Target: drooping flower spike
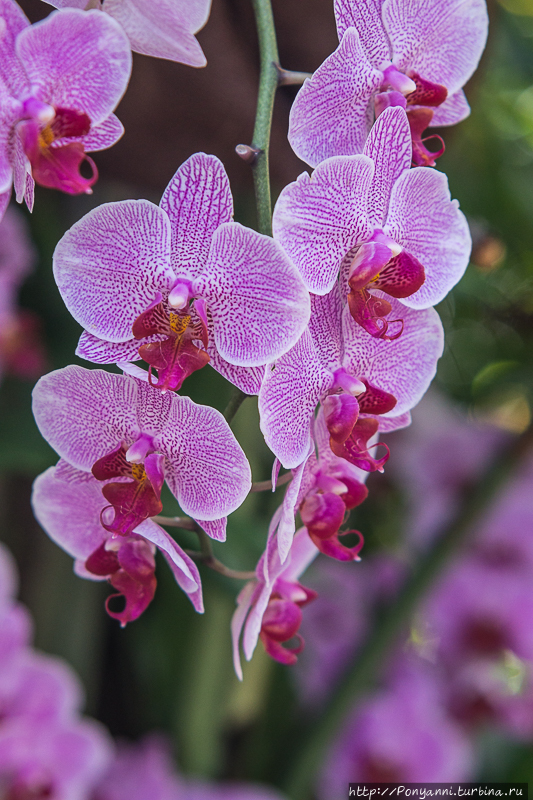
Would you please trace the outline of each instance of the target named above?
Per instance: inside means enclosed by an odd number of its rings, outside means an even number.
[[[403,309],[404,329],[401,337],[391,342],[369,336],[351,317],[348,307],[344,307],[339,287],[335,286],[327,296],[312,296],[312,315],[308,328],[297,344],[290,352],[267,367],[259,396],[260,424],[267,443],[284,467],[294,469],[307,458],[313,443],[312,428],[316,407],[322,403],[334,453],[366,471],[381,470],[388,456],[376,460],[368,451],[368,443],[379,429],[391,430],[409,423],[408,412],[419,402],[435,374],[437,362],[443,351],[443,331],[439,316],[432,308],[419,311]],[[400,304],[394,298],[391,302],[395,316],[400,312]]]
[[[171,60],[195,67],[204,67],[207,62],[200,46],[194,35],[206,24],[210,12],[211,0],[158,0],[154,4],[153,0],[93,0],[91,5],[104,11],[116,19],[122,26],[130,42],[132,50],[147,55]],[[87,0],[44,0],[56,8],[87,8]]]
[[[280,559],[275,531],[279,515],[279,509],[271,523],[267,547],[256,567],[256,577],[244,586],[237,598],[237,608],[233,616],[231,625],[234,667],[239,680],[243,679],[240,658],[240,647],[241,633],[244,653],[247,660],[251,659],[259,637],[267,653],[275,660],[288,665],[294,664],[303,647],[303,639],[297,634],[302,618],[301,607],[316,598],[316,593],[301,585],[298,579],[319,552],[304,528],[297,532],[292,543],[288,560],[283,565]],[[295,648],[284,647],[284,643],[295,637],[299,638],[299,645]]]
[[[41,377],[34,390],[33,410],[40,432],[62,458],[75,468],[94,475],[103,484],[102,493],[114,513],[114,517],[101,516],[102,526],[111,533],[128,537],[145,520],[160,513],[162,507],[160,495],[165,480],[184,512],[197,520],[210,536],[223,540],[225,536],[226,516],[242,503],[251,486],[250,468],[246,458],[222,415],[214,409],[193,403],[189,398],[161,392],[132,377],[70,366]]]
[[[427,308],[441,301],[462,276],[468,264],[471,244],[468,225],[455,200],[451,200],[446,176],[439,172],[422,168],[411,169],[411,143],[407,115],[402,108],[389,108],[384,111],[374,125],[361,155],[335,157],[324,162],[309,176],[306,172],[283,190],[275,207],[273,221],[274,235],[297,266],[309,290],[317,294],[324,294],[332,289],[340,270],[342,281],[347,274],[348,301],[353,318],[373,336],[393,338],[401,334],[403,313],[394,314],[391,321],[391,307],[388,300],[373,293],[378,290],[398,299],[405,305],[415,309]]]
[[[167,532],[149,518],[141,522],[127,535],[111,531],[103,524],[112,522],[113,512],[102,493],[102,486],[92,474],[72,468],[66,461],[60,461],[56,467],[51,467],[36,479],[33,490],[32,503],[35,516],[50,538],[76,559],[75,568],[78,575],[95,580],[107,580],[119,593],[111,597],[124,596],[126,603],[121,612],[113,612],[109,605],[111,598],[105,603],[109,615],[120,620],[122,625],[135,619],[144,611],[154,596],[156,585],[154,556],[156,547],[161,550],[179,585],[186,592],[197,611],[203,612],[201,581],[196,565]]]
[[[476,68],[487,38],[488,20],[485,0],[372,0],[363,4],[357,0],[335,0],[335,13],[340,44],[299,91],[291,110],[288,139],[297,155],[313,167],[330,157],[361,153],[374,118],[389,106],[407,107],[413,138],[413,161],[419,165],[434,165],[435,156],[423,145],[422,134],[426,127],[453,125],[468,116],[470,108],[461,89]]]
[[[18,202],[25,198],[28,208],[32,209],[34,182],[72,194],[89,192],[97,177],[96,166],[85,153],[110,147],[123,133],[123,126],[112,113],[126,89],[131,71],[131,52],[128,41],[119,24],[108,16],[95,11],[69,9],[55,13],[32,26],[14,0],[0,0],[0,199],[0,206],[6,205],[13,184]],[[87,160],[93,173],[89,179],[80,174],[80,165]]]
[[[178,390],[187,376],[211,360],[215,368],[246,391],[258,392],[263,370],[252,370],[283,354],[297,341],[309,319],[309,296],[295,267],[275,241],[232,221],[233,206],[228,178],[219,159],[202,153],[194,155],[179,168],[162,197],[160,208],[144,200],[105,204],[90,212],[67,232],[57,246],[54,257],[54,274],[64,301],[76,320],[86,328],[76,354],[99,363],[120,363],[142,358],[154,369],[158,371],[157,387]]]

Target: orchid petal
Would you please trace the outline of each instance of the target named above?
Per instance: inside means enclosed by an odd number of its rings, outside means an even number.
[[[133,50],[142,54],[170,60],[196,67],[203,67],[207,62],[198,42],[190,30],[184,8],[174,0],[157,0],[156,4],[148,0],[106,0],[105,10],[121,24],[129,38]],[[203,3],[209,8],[210,3]]]
[[[290,553],[290,559],[288,564],[279,577],[288,582],[296,582],[310,565],[318,554],[318,549],[311,540],[306,530],[303,526],[296,533],[293,540]]]
[[[213,408],[193,403],[189,398],[171,394],[172,400],[168,420],[163,431],[158,438],[158,448],[167,458],[166,480],[184,512],[198,520],[219,520],[239,507],[251,489],[251,476],[249,464],[223,416]]]
[[[11,189],[3,193],[0,193],[0,222],[3,218],[10,201],[11,197]]]
[[[106,364],[134,361],[141,359],[138,353],[140,342],[131,338],[129,341],[116,343],[103,340],[84,331],[79,340],[75,353],[79,357],[95,363]],[[156,339],[159,337],[150,337],[150,339]]]
[[[16,39],[25,29],[30,27],[30,23],[20,7],[14,0],[0,0],[0,18],[3,22],[0,38],[0,84],[4,83],[12,95],[19,96],[28,88],[28,80],[23,65],[16,54]]]
[[[335,0],[334,5],[338,36],[340,41],[348,28],[352,27],[357,29],[363,47],[370,62],[378,68],[382,63],[391,61],[391,49],[389,39],[383,25],[381,11],[384,0]]]
[[[309,332],[306,331],[294,348],[276,362],[267,366],[265,376],[259,396],[260,427],[267,444],[285,468],[297,468],[306,457],[312,444],[311,429],[315,408],[322,397],[332,388],[334,381],[333,374],[322,365]]]
[[[467,118],[471,113],[469,104],[463,91],[461,90],[446,98],[443,104],[435,109],[431,123],[431,127],[445,126],[457,124]]]
[[[303,497],[311,488],[309,476],[306,472],[307,459],[314,452],[314,444],[312,443],[306,459],[294,471],[292,480],[287,488],[281,508],[281,514],[276,531],[280,563],[284,564],[291,550],[296,527],[295,524],[295,517],[296,509]]]
[[[213,320],[215,344],[222,358],[238,366],[261,366],[287,352],[298,340],[309,320],[310,310],[309,296],[297,271],[278,244],[270,238],[235,223],[221,225],[214,234],[208,262],[204,270],[193,283],[193,292],[206,300]]]
[[[212,238],[218,227],[224,223],[231,221],[233,214],[233,202],[227,174],[220,160],[214,156],[203,153],[196,153],[181,165],[164,191],[160,204],[161,208],[167,213],[170,220],[172,240],[171,251],[171,263],[176,274],[183,274],[192,279],[202,271],[207,261]]]
[[[323,296],[333,288],[342,260],[352,248],[371,235],[373,229],[366,215],[369,191],[374,171],[373,162],[364,155],[331,158],[319,165],[310,178],[306,172],[283,190],[276,204],[273,219],[274,235],[297,267],[309,291]]]
[[[107,119],[118,103],[127,86],[131,70],[131,52],[128,41],[120,25],[108,16],[96,10],[86,12],[78,9],[67,9],[60,12],[54,12],[44,20],[24,29],[17,38],[16,51],[23,64],[32,86],[35,97],[56,107],[75,109],[87,113],[94,127]],[[58,51],[58,41],[62,45]]]
[[[231,625],[232,646],[233,654],[233,662],[235,671],[239,680],[243,680],[242,668],[240,658],[240,638],[246,617],[251,607],[254,593],[258,584],[254,581],[249,581],[242,589],[237,598],[237,608],[232,616]]]
[[[85,152],[89,152],[105,150],[115,144],[124,135],[124,127],[118,118],[114,114],[110,114],[103,122],[96,126],[92,127],[88,134],[83,137],[83,143]]]
[[[343,313],[343,324],[345,344],[344,366],[351,373],[393,395],[397,400],[396,407],[384,416],[397,418],[415,406],[427,390],[435,374],[437,363],[443,351],[443,330],[439,316],[433,308],[417,311],[408,309],[395,299],[389,297],[392,308],[392,317],[403,319],[404,327],[401,336],[393,341],[386,341],[370,336],[355,323],[346,307]]]
[[[349,28],[345,33],[338,48],[302,86],[292,106],[289,121],[289,141],[295,153],[312,167],[333,156],[362,153],[368,132],[372,124],[373,110],[370,102],[373,94],[379,90],[383,77],[382,73],[373,67],[367,57],[355,28]]]
[[[218,541],[225,541],[226,537],[227,517],[225,516],[219,519],[209,520],[195,520],[210,537]]]
[[[210,339],[207,350],[210,357],[210,366],[212,367],[231,383],[248,395],[258,395],[265,372],[265,367],[242,367],[231,364],[222,358]]]
[[[146,200],[132,201],[105,204],[94,209],[73,226],[60,240],[54,253],[54,275],[60,292],[71,314],[89,333],[112,342],[125,342],[131,340],[133,322],[154,300],[158,292],[170,289],[175,277],[170,267],[170,225],[166,213]]]
[[[425,308],[440,302],[463,275],[469,261],[471,240],[467,221],[456,200],[451,200],[446,176],[440,172],[422,167],[417,167],[403,174],[396,183],[392,190],[389,214],[385,231],[396,241],[419,260],[425,269],[425,281],[419,290],[402,301],[411,308]]]
[[[411,167],[412,152],[411,135],[407,114],[401,107],[390,107],[381,113],[374,125],[365,144],[364,154],[373,160],[375,167],[374,175],[369,195],[369,214],[372,225],[381,228],[387,218],[392,189],[398,178]]]
[[[33,409],[35,418],[42,435],[60,455],[73,466],[84,471],[89,471],[97,460],[117,447],[121,441],[128,438],[133,441],[139,432],[136,409],[140,384],[133,379],[99,370],[87,370],[77,366],[70,366],[50,373],[39,380],[33,391]]]
[[[309,324],[309,330],[322,365],[333,372],[339,368],[341,360],[342,341],[341,317],[343,305],[339,285],[337,281],[332,289],[327,295],[311,295],[311,316]]]
[[[383,4],[383,22],[393,46],[393,62],[398,69],[404,71],[410,69],[420,74],[426,80],[445,85],[449,94],[453,94],[464,85],[476,68],[485,45],[488,31],[488,18],[485,0],[447,0],[445,4],[440,0],[412,0],[407,3],[403,0],[385,0]]]

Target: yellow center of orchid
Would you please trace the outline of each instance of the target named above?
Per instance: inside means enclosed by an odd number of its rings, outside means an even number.
[[[137,480],[144,480],[146,477],[146,473],[144,468],[142,464],[132,463],[131,468],[133,477]]]
[[[190,315],[182,316],[172,312],[170,312],[170,320],[169,322],[171,330],[179,336],[183,334],[189,324],[191,319]]]

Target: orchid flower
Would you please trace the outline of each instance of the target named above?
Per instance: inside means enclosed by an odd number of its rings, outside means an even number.
[[[315,598],[317,594],[298,583],[298,579],[319,552],[303,528],[294,536],[288,560],[284,565],[280,560],[277,539],[275,532],[280,513],[278,509],[272,520],[266,549],[256,567],[256,577],[244,586],[237,598],[237,608],[233,616],[231,625],[234,666],[238,679],[243,679],[240,657],[240,645],[241,633],[245,657],[249,662],[260,637],[268,655],[281,663],[290,665],[295,663],[304,643],[298,632],[302,618],[301,607]],[[293,650],[282,645],[296,636],[300,644]]]
[[[373,336],[390,338],[401,334],[401,314],[398,328],[391,335],[387,318],[391,310],[389,300],[373,293],[380,290],[411,308],[422,309],[439,303],[462,276],[468,264],[471,245],[468,225],[455,200],[451,200],[445,174],[419,167],[411,170],[411,143],[407,115],[402,108],[389,108],[383,112],[374,125],[361,155],[332,157],[320,165],[310,177],[306,172],[283,190],[275,207],[273,222],[274,234],[298,268],[310,292],[323,295],[331,290],[340,272],[342,281],[347,277],[348,301],[353,318]]]
[[[50,538],[76,559],[75,570],[79,576],[97,580],[107,580],[119,593],[111,597],[123,596],[126,602],[122,612],[113,612],[109,605],[111,596],[105,604],[109,614],[123,625],[137,618],[146,608],[153,598],[156,587],[154,554],[157,546],[163,554],[178,584],[186,593],[197,611],[203,612],[201,581],[196,565],[167,532],[150,519],[143,520],[129,535],[111,532],[103,523],[108,522],[111,510],[102,494],[101,484],[89,473],[75,469],[62,460],[56,467],[52,467],[37,478],[34,484],[32,502],[35,516]]]
[[[64,8],[69,7],[82,9],[92,7],[103,10],[120,23],[129,39],[132,50],[147,55],[172,60],[195,67],[202,67],[206,65],[206,59],[198,42],[194,36],[206,23],[210,12],[211,0],[159,0],[155,3],[151,0],[93,0],[89,3],[85,0],[44,0],[56,8]]]
[[[276,242],[232,221],[232,199],[227,175],[219,159],[200,153],[194,155],[179,168],[164,193],[159,208],[148,201],[128,201],[106,204],[90,212],[67,232],[57,246],[54,257],[54,273],[61,295],[74,318],[86,328],[76,354],[99,363],[126,362],[142,358],[153,368],[158,370],[157,386],[163,389],[179,389],[186,377],[212,359],[213,366],[245,391],[258,392],[263,370],[254,370],[286,352],[299,338],[309,319],[309,298],[298,272]]]
[[[140,523],[162,512],[161,490],[165,480],[184,512],[197,520],[208,534],[220,540],[225,539],[226,515],[241,505],[251,486],[250,466],[222,415],[215,409],[193,403],[189,398],[161,392],[132,377],[69,366],[46,375],[38,381],[34,390],[33,410],[37,424],[43,436],[66,462],[77,469],[92,474],[102,485],[102,494],[114,513],[113,519],[101,516],[102,527],[113,534],[129,537]]]
[[[289,129],[289,141],[296,154],[313,167],[330,157],[361,153],[374,118],[385,108],[391,106],[407,107],[413,138],[413,161],[419,165],[433,165],[436,156],[425,148],[421,135],[426,127],[453,125],[469,115],[469,107],[462,88],[477,66],[487,38],[488,20],[485,0],[372,0],[362,3],[357,0],[335,0],[335,13],[340,44],[299,91],[291,110]]]
[[[392,430],[409,424],[409,412],[421,399],[433,377],[443,349],[443,334],[441,322],[433,308],[420,311],[405,309],[403,336],[391,342],[371,337],[354,322],[347,307],[343,308],[340,290],[336,285],[327,296],[312,296],[312,315],[308,328],[294,348],[284,356],[268,366],[259,396],[260,425],[267,444],[285,468],[294,469],[307,458],[313,443],[312,428],[316,407],[322,402],[333,452],[365,471],[381,470],[388,456],[376,459],[369,454],[367,443],[379,430]],[[392,299],[393,312],[398,314],[400,303]]]
[[[7,205],[13,181],[18,203],[24,198],[32,210],[34,182],[72,194],[89,193],[97,177],[96,166],[85,153],[110,147],[123,133],[123,126],[112,113],[126,89],[131,71],[131,53],[128,41],[119,24],[110,18],[95,11],[83,12],[77,9],[55,12],[41,22],[31,25],[14,0],[0,0],[0,198],[0,206]],[[84,179],[79,170],[83,161],[88,161],[93,176]]]

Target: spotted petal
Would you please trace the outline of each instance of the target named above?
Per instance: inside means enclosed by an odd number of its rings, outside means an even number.
[[[470,107],[463,91],[461,90],[448,97],[442,105],[435,109],[431,124],[431,127],[454,125],[468,117],[470,113]]]
[[[5,24],[1,24],[0,45],[0,84],[3,83],[10,93],[19,97],[28,86],[28,80],[23,65],[16,54],[16,39],[25,29],[30,27],[30,23],[20,7],[14,0],[0,0],[0,18]],[[0,106],[0,113],[4,102]]]
[[[372,95],[378,91],[383,79],[382,73],[373,67],[367,57],[355,28],[349,28],[345,33],[337,50],[327,58],[310,79],[306,81],[300,90],[291,108],[288,137],[292,148],[301,159],[313,166],[332,156],[362,153],[373,118]]]
[[[319,401],[334,384],[333,374],[322,365],[310,334],[307,330],[294,348],[277,361],[267,366],[265,376],[259,396],[260,426],[267,444],[285,468],[297,468],[307,456],[312,443],[311,428],[315,409]]]
[[[393,410],[382,416],[398,418],[417,404],[427,390],[436,372],[437,362],[443,351],[443,328],[437,312],[431,308],[420,311],[408,309],[395,299],[389,298],[392,307],[391,318],[403,318],[404,328],[400,337],[392,342],[372,337],[355,323],[346,307],[343,313],[343,324],[345,345],[344,368],[358,378],[363,379],[396,397],[397,403]]]
[[[75,109],[88,115],[94,127],[107,119],[118,103],[128,85],[131,69],[131,52],[128,40],[119,24],[107,15],[95,10],[86,12],[78,9],[66,9],[59,12],[54,12],[43,21],[24,29],[17,38],[16,52],[23,64],[37,98],[59,108]]]
[[[257,233],[236,223],[228,223],[219,227],[214,234],[208,262],[204,270],[193,283],[193,293],[206,299],[213,321],[214,340],[218,351],[225,360],[237,366],[261,366],[285,353],[298,340],[309,320],[310,306],[308,293],[298,273],[279,245],[271,238]]]
[[[402,107],[391,107],[384,110],[377,119],[370,133],[364,148],[364,154],[371,158],[375,166],[374,174],[369,193],[369,216],[371,223],[377,227],[382,227],[386,219],[393,186],[400,176],[411,168],[412,152],[411,133],[406,112]]]
[[[161,208],[167,213],[170,220],[172,236],[171,258],[174,271],[178,274],[193,278],[202,271],[207,261],[213,235],[221,224],[231,221],[233,214],[233,202],[228,177],[220,160],[214,156],[203,153],[196,153],[181,165],[166,188],[160,203]]]
[[[396,67],[402,71],[412,69],[426,80],[445,85],[449,94],[453,94],[464,85],[476,68],[485,45],[488,31],[488,18],[485,0],[429,0],[385,0],[383,4],[383,22],[392,44],[393,54],[392,60]]]
[[[374,164],[367,156],[358,156],[330,158],[319,166],[310,177],[306,172],[283,190],[276,204],[273,220],[274,235],[297,267],[309,291],[322,296],[333,288],[342,261],[347,252],[370,235],[373,229],[367,218],[368,195],[374,171]]]
[[[60,292],[71,314],[91,334],[111,342],[125,342],[132,339],[132,323],[155,299],[158,293],[170,289],[175,277],[170,265],[170,225],[167,215],[160,208],[145,200],[129,201],[101,205],[88,213],[65,234],[57,245],[54,255],[54,275]]]
[[[381,13],[383,0],[335,0],[334,5],[339,41],[349,27],[357,28],[362,45],[371,64],[378,68],[384,62],[391,61],[391,46],[386,32],[384,28]]]
[[[441,301],[462,276],[469,262],[471,241],[468,224],[456,200],[451,200],[446,176],[440,172],[422,167],[417,167],[403,174],[398,180],[392,190],[388,219],[385,231],[421,262],[425,270],[425,281],[418,291],[403,300],[404,304],[414,308],[426,308]]]

